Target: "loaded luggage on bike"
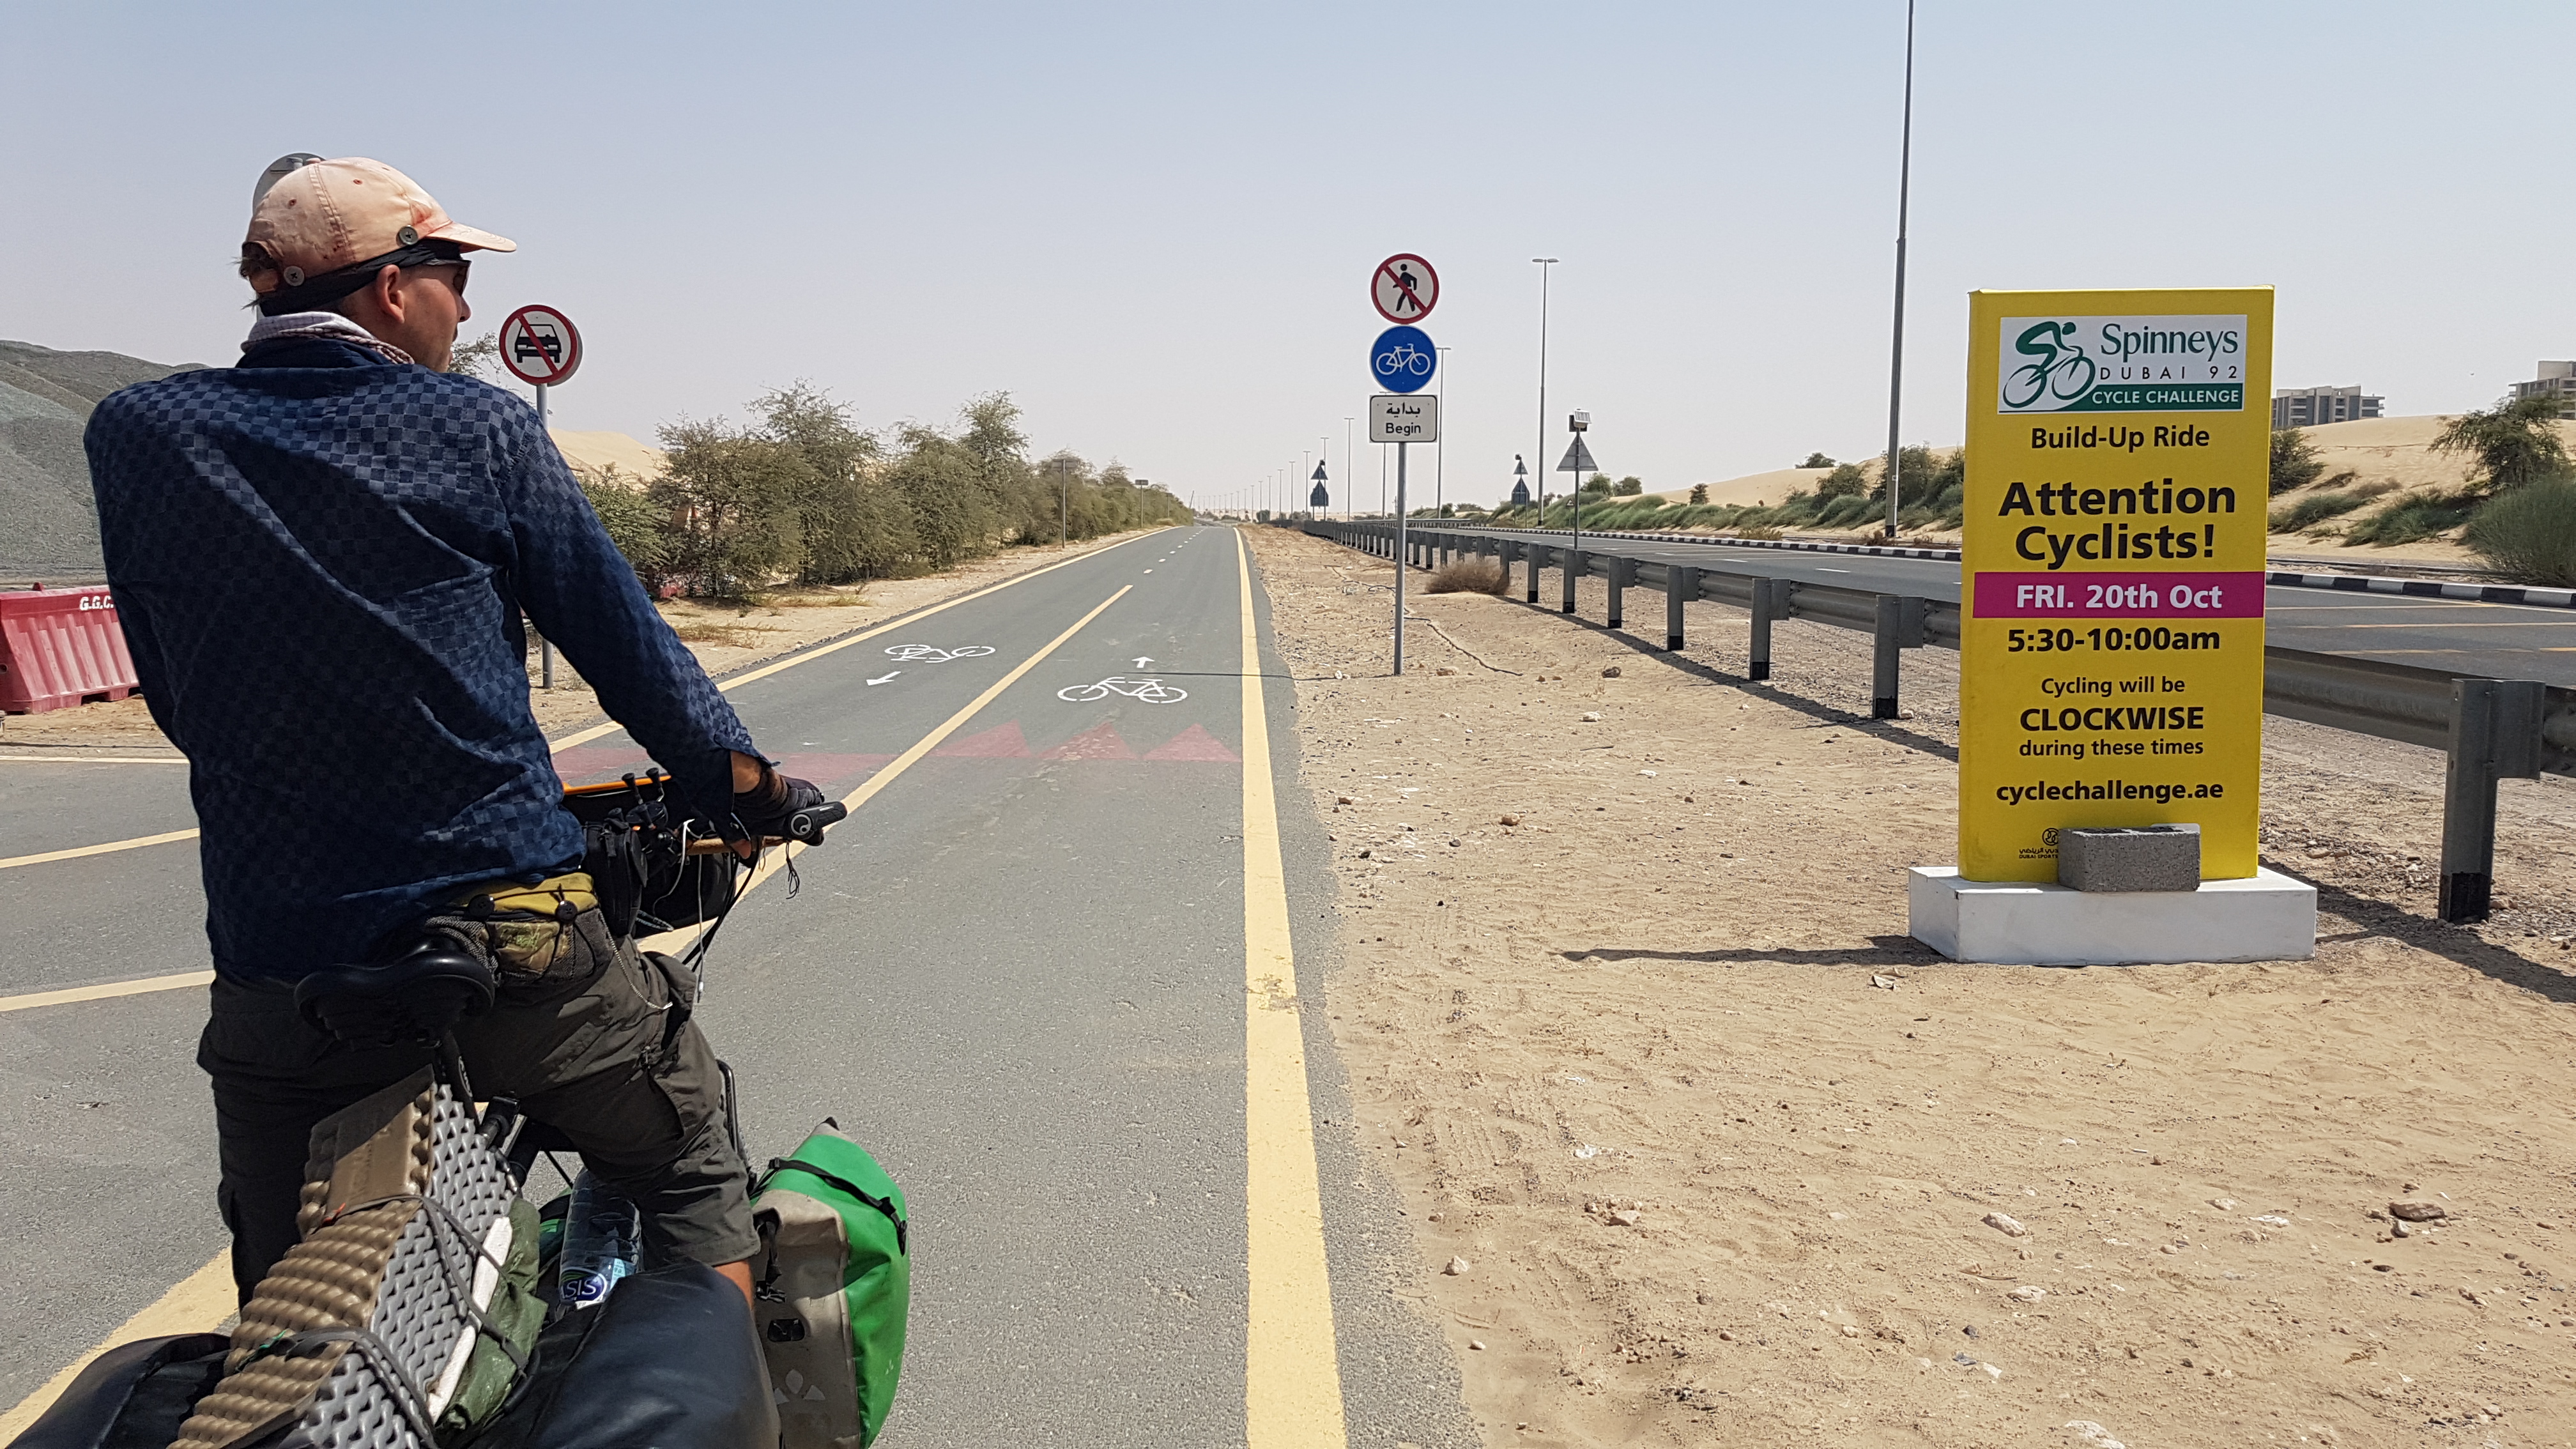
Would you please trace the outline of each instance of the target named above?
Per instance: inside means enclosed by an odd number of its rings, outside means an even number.
[[[909,1225],[901,1189],[831,1120],[757,1178],[751,1325],[738,1286],[702,1263],[642,1250],[636,1211],[588,1167],[566,1165],[571,1140],[520,1101],[477,1097],[455,1029],[490,1010],[511,975],[564,950],[563,926],[594,908],[614,938],[614,961],[660,1004],[665,1044],[679,1036],[701,998],[707,948],[750,877],[751,863],[705,825],[679,817],[659,772],[565,792],[588,846],[583,872],[526,892],[476,898],[462,907],[481,934],[429,929],[387,959],[308,977],[296,993],[298,1009],[345,1041],[417,1045],[427,1060],[417,1071],[323,1121],[311,1134],[298,1241],[260,1282],[231,1334],[190,1333],[115,1347],[91,1364],[12,1449],[633,1449],[860,1449],[881,1430],[899,1374],[909,1295]],[[823,803],[785,816],[777,848],[817,845],[845,807]],[[733,1072],[716,1063],[724,1123],[741,1150]],[[681,955],[639,950],[633,938],[695,929]],[[561,1180],[547,1202],[531,1200],[537,1182]]]

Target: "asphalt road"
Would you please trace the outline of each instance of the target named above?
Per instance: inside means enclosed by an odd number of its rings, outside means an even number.
[[[2277,586],[2266,587],[2267,642],[2278,646],[2476,674],[2576,687],[2576,610]],[[1949,561],[1671,543],[1586,534],[1586,550],[1867,590],[1958,601],[1960,565]],[[1661,608],[1630,603],[1638,626],[1660,630]],[[1458,532],[1496,537],[1530,537],[1512,530],[1453,529]]]
[[[870,790],[847,823],[745,899],[714,944],[703,1021],[742,1077],[754,1156],[782,1155],[827,1114],[872,1149],[908,1191],[914,1223],[915,1297],[905,1379],[884,1444],[1208,1445],[1246,1442],[1247,1403],[1284,1404],[1336,1371],[1353,1444],[1474,1445],[1446,1345],[1400,1298],[1411,1249],[1392,1194],[1350,1151],[1347,1102],[1321,1001],[1333,947],[1330,855],[1297,776],[1289,693],[1254,579],[1267,737],[1295,977],[1265,1000],[1247,987],[1247,938],[1257,943],[1266,825],[1247,830],[1243,569],[1231,529],[1164,531],[1030,577],[730,690],[761,746],[837,797]],[[13,1009],[28,994],[205,968],[193,848],[182,842],[0,869],[0,1211],[13,1226],[0,1250],[0,1406],[13,1403],[217,1254],[210,1105],[191,1056],[203,993],[189,988]],[[1248,1237],[1298,1148],[1247,1118],[1247,1082],[1282,1064],[1261,1029],[1286,1018],[1307,1080],[1309,1201],[1319,1202],[1334,1351],[1293,1362],[1259,1348],[1282,1300],[1248,1264]],[[0,765],[0,860],[186,828],[193,823],[180,767],[14,761]],[[567,781],[612,777],[642,757],[613,733],[558,755]]]

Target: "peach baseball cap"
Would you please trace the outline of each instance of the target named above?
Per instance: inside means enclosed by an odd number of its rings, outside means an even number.
[[[256,205],[245,241],[245,255],[256,244],[273,264],[247,274],[255,292],[265,295],[428,241],[447,241],[462,250],[516,251],[512,240],[454,222],[432,196],[403,173],[377,160],[353,157],[310,162],[279,178]]]

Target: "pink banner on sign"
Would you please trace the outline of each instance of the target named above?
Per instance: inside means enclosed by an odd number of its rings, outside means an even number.
[[[1981,572],[1976,575],[1973,600],[1974,617],[1985,619],[2016,618],[2257,618],[2264,614],[2264,578],[2260,572],[2105,572],[2073,573],[2027,572]]]

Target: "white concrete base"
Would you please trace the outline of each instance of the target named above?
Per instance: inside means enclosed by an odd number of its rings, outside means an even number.
[[[2081,892],[2052,883],[1967,881],[1954,868],[1920,867],[1909,869],[1910,935],[1955,960],[2003,964],[2104,965],[2309,959],[2315,954],[2316,893],[2314,887],[2264,868],[2253,878],[2206,881],[2191,892]]]

